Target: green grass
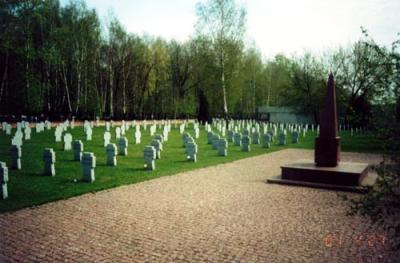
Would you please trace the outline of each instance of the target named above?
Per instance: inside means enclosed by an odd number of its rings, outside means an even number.
[[[283,146],[277,146],[275,141],[269,149],[265,149],[260,145],[252,145],[251,153],[241,152],[240,147],[236,147],[230,144],[227,157],[218,156],[217,151],[212,149],[211,145],[207,144],[207,137],[203,127],[201,127],[200,137],[197,141],[198,147],[198,163],[187,162],[179,129],[172,129],[168,141],[164,143],[164,150],[161,155],[161,159],[156,161],[156,171],[144,171],[143,154],[143,149],[151,140],[148,131],[142,131],[142,144],[134,145],[134,129],[130,129],[125,136],[129,139],[128,156],[117,156],[118,165],[114,167],[106,166],[106,156],[103,144],[103,137],[104,127],[93,128],[93,141],[86,142],[82,127],[77,127],[73,130],[69,130],[74,140],[79,139],[83,141],[85,151],[94,153],[97,158],[97,166],[95,170],[96,181],[92,184],[81,181],[81,163],[73,161],[73,151],[62,151],[62,143],[55,143],[54,129],[37,134],[32,130],[32,141],[24,141],[22,148],[22,171],[9,170],[9,180],[8,184],[9,198],[5,200],[0,200],[0,212],[4,212],[37,205],[56,200],[63,199],[89,192],[93,192],[118,186],[136,183],[181,172],[233,161],[253,156],[267,153],[287,148],[298,148],[313,149],[315,133],[309,132],[306,137],[300,137],[300,143]],[[370,135],[357,135],[352,137],[346,132],[341,134],[342,151],[367,152],[380,152],[379,143]],[[52,177],[43,176],[43,168],[42,154],[44,148],[53,148],[56,153],[56,176]],[[10,147],[11,137],[0,131],[0,160],[10,164]],[[112,140],[115,144],[115,135],[113,130]],[[193,134],[193,128],[186,129]]]

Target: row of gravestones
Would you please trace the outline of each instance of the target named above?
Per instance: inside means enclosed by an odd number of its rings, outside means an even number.
[[[260,144],[260,134],[256,132],[252,134],[252,138],[250,137],[249,132],[245,132],[243,135],[240,133],[234,133],[230,131],[228,133],[228,140],[222,138],[217,134],[212,132],[208,132],[207,137],[208,135],[208,144],[212,144],[213,149],[218,150],[218,154],[222,156],[227,156],[228,142],[233,142],[234,146],[241,146],[243,151],[250,152],[251,148],[250,144],[256,144],[254,145]],[[262,148],[270,148],[271,143],[274,137],[272,132],[269,132],[263,135],[263,141]],[[279,135],[279,141],[278,145],[286,145],[286,133],[282,132]],[[299,134],[295,130],[292,134],[292,143],[298,143],[299,139]]]
[[[96,158],[93,153],[88,152],[84,152],[84,147],[82,141],[76,140],[73,144],[73,151],[74,155],[73,157],[75,161],[80,161],[82,166],[82,180],[86,182],[95,182],[95,174],[94,170],[96,166]],[[161,158],[162,145],[163,139],[162,135],[157,134],[149,146],[146,146],[143,153],[145,166],[146,170],[155,170],[155,160]],[[116,154],[127,156],[128,141],[124,136],[118,140],[118,147],[114,144],[108,144],[106,148],[107,161],[107,165],[116,167],[117,163]],[[56,160],[56,155],[53,149],[49,148],[46,148],[43,153],[44,169],[44,175],[51,176],[55,176],[56,174],[55,166]],[[0,162],[0,168],[1,198],[5,200],[8,196],[8,190],[7,186],[8,180],[8,167],[4,162]],[[11,168],[14,169],[21,170],[21,160],[22,152],[20,146],[13,145],[11,149]]]

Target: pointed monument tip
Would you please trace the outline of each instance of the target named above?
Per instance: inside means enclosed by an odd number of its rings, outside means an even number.
[[[329,74],[328,83],[328,87],[330,85],[334,85],[335,80],[334,82],[334,76],[332,72]]]

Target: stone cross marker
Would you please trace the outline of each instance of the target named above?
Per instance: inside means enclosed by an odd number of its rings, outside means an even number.
[[[279,145],[282,146],[286,144],[286,134],[283,132],[282,131],[279,135]]]
[[[251,140],[249,136],[247,135],[243,135],[241,142],[242,144],[242,151],[246,152],[250,152],[251,148],[250,146],[251,142]]]
[[[214,133],[212,131],[208,131],[207,134],[208,144],[212,144],[213,140]]]
[[[155,166],[156,152],[155,148],[152,146],[146,146],[144,150],[144,156],[145,168],[148,170],[155,170]]]
[[[56,172],[55,173],[55,168],[56,156],[54,150],[50,148],[46,148],[43,153],[44,169],[44,175],[49,176],[55,176]]]
[[[91,141],[92,139],[92,129],[93,128],[89,127],[88,128],[86,131],[86,139],[87,141]]]
[[[107,165],[110,166],[116,166],[117,164],[117,157],[116,159],[117,153],[117,146],[114,144],[108,144],[106,148],[107,160]]]
[[[78,161],[80,162],[82,158],[82,154],[84,150],[84,146],[81,140],[75,140],[73,143],[73,147],[74,161]]]
[[[135,142],[136,144],[140,144],[141,142],[141,132],[140,130],[136,130],[135,133]]]
[[[103,136],[104,142],[104,147],[105,147],[109,146],[107,145],[110,144],[111,134],[109,131],[106,131]]]
[[[83,181],[91,183],[95,181],[95,173],[94,169],[96,166],[96,158],[93,153],[88,152],[84,152],[82,158],[81,163],[83,171],[83,175],[82,177]]]
[[[25,140],[31,140],[31,128],[28,126],[26,126],[24,131],[25,133]]]
[[[120,127],[116,127],[115,132],[117,141],[120,137],[121,135],[121,128]]]
[[[218,149],[218,144],[220,137],[218,134],[214,134],[212,138],[212,145],[213,149],[217,149],[216,150]]]
[[[242,137],[241,133],[234,133],[234,145],[237,146],[241,146]]]
[[[7,186],[8,180],[8,168],[5,162],[0,162],[0,196],[3,200],[8,198],[8,190]]]
[[[58,126],[55,131],[55,138],[56,142],[61,142],[62,140],[62,135],[63,129],[59,126]]]
[[[198,139],[200,135],[200,130],[198,126],[196,126],[194,130],[195,134],[195,138]]]
[[[160,134],[156,134],[154,137],[154,139],[159,140],[162,144],[164,141],[164,137]]]
[[[153,139],[151,143],[151,146],[153,146],[156,152],[156,159],[160,159],[161,157],[161,155],[162,145],[160,141],[156,139]]]
[[[228,130],[228,142],[233,142],[234,140],[234,132],[232,130]]]
[[[297,144],[299,141],[299,133],[296,131],[292,132],[292,136],[291,134],[292,139],[292,143]]]
[[[72,135],[69,133],[68,133],[64,135],[64,151],[68,151],[72,149]]]
[[[6,135],[11,135],[12,127],[10,124],[7,124],[6,127]]]
[[[263,148],[270,148],[271,137],[269,133],[265,133],[267,134],[264,134],[263,139]]]
[[[186,152],[188,161],[190,161],[197,162],[197,154],[198,148],[196,143],[194,142],[188,142],[186,145]]]
[[[128,139],[126,137],[122,137],[118,139],[118,154],[122,156],[127,156],[128,154],[127,147],[128,149]]]
[[[220,140],[219,138],[218,145],[218,154],[221,156],[227,156],[228,154],[228,150],[227,152],[228,147],[228,143],[226,139],[222,138]]]
[[[22,150],[20,146],[16,145],[12,145],[11,148],[11,169],[20,170],[21,170],[21,162]]]
[[[255,131],[252,135],[252,143],[255,144],[260,144],[260,135],[258,131]]]

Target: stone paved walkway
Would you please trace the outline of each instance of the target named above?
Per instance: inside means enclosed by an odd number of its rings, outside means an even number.
[[[369,229],[365,219],[345,216],[346,208],[337,193],[331,191],[278,185],[265,183],[266,178],[280,173],[280,165],[298,159],[313,158],[313,152],[304,150],[286,150],[278,152],[141,183],[77,197],[15,212],[0,215],[0,262],[189,262],[382,262],[386,259],[383,254],[381,232],[376,229]],[[365,161],[369,163],[379,163],[380,157],[375,155],[343,153],[342,159],[348,161]]]

